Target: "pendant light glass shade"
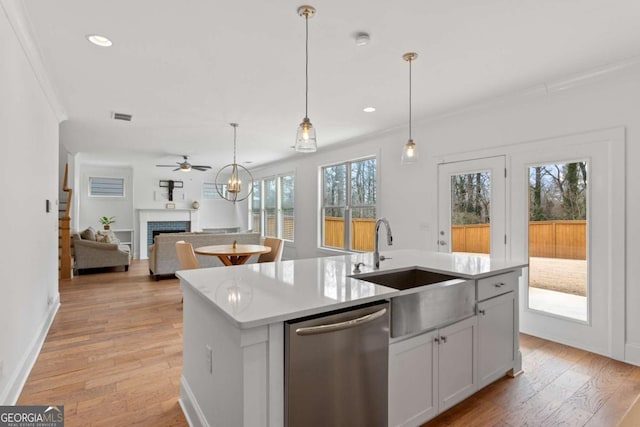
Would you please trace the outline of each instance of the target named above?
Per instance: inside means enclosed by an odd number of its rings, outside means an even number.
[[[402,152],[401,164],[410,164],[418,162],[418,152],[416,148],[416,145],[413,140],[410,139],[405,145]]]
[[[316,132],[314,127],[307,117],[305,117],[302,122],[299,126],[297,131],[295,148],[297,152],[307,153],[314,152],[317,150]]]
[[[417,147],[412,138],[412,84],[411,63],[419,56],[414,52],[410,52],[403,55],[403,59],[409,63],[409,137],[408,142],[404,145],[401,158],[401,164],[403,165],[415,163],[419,160]]]
[[[215,188],[220,197],[226,200],[234,202],[245,200],[250,196],[253,190],[253,178],[250,172],[244,167],[236,163],[236,146],[237,148],[236,135],[237,123],[229,123],[234,129],[234,150],[233,163],[226,165],[218,171],[215,180]]]
[[[298,15],[305,17],[305,116],[299,126],[296,134],[295,151],[303,153],[309,153],[316,152],[317,146],[316,132],[314,127],[308,117],[308,56],[308,19],[314,16],[316,10],[311,6],[306,5],[298,7]]]

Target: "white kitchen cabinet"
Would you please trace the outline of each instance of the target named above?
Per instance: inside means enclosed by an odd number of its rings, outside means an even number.
[[[516,310],[514,292],[509,292],[502,295],[478,303],[478,361],[479,387],[483,387],[503,376],[514,367],[515,354],[516,348],[515,343],[514,318]]]
[[[436,346],[438,350],[438,412],[442,412],[458,403],[477,391],[477,330],[478,318],[474,316],[439,330],[438,345]]]
[[[435,416],[437,412],[437,382],[434,378],[434,374],[437,374],[437,344],[435,340],[438,335],[438,331],[432,331],[390,345],[389,354],[389,426],[396,426],[411,427],[420,425]]]
[[[413,427],[418,426],[471,395],[476,391],[477,379],[476,368],[477,336],[476,331],[477,319],[475,316],[449,326],[390,344],[389,365],[389,426]]]

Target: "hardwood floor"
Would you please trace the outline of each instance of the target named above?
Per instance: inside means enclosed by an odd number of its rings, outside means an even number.
[[[577,426],[600,427],[616,426],[640,392],[640,368],[568,346],[521,334],[520,344],[523,357],[523,374],[515,378],[504,378],[488,386],[471,397],[427,423],[422,427],[449,426],[550,426]]]
[[[112,272],[81,276],[60,283],[61,307],[19,400],[18,404],[64,404],[66,426],[183,426],[187,425],[178,403],[182,356],[182,315],[181,292],[177,279],[157,281],[149,278],[146,261],[135,261],[128,272]],[[521,345],[525,373],[515,379],[505,378],[485,388],[470,398],[429,422],[424,426],[579,426],[598,427],[615,426],[640,392],[640,368],[580,350],[521,334]]]
[[[60,282],[61,306],[38,359],[24,388],[18,404],[64,404],[66,426],[126,426],[130,425],[161,426],[186,426],[186,421],[177,401],[179,394],[179,383],[182,367],[182,295],[177,279],[156,281],[149,277],[147,261],[135,261],[127,272],[114,272],[82,275],[70,280]]]

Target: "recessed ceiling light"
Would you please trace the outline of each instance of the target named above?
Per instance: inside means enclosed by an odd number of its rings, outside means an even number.
[[[355,35],[355,40],[356,46],[366,46],[370,41],[370,36],[368,33],[364,32],[360,32]]]
[[[98,46],[103,47],[109,47],[113,45],[112,41],[108,38],[104,36],[95,34],[91,34],[93,35],[87,35],[86,38],[92,43]]]
[[[369,113],[377,111],[375,107],[365,107],[363,110],[363,111]]]

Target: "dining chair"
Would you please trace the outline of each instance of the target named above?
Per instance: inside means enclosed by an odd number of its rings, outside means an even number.
[[[199,262],[194,252],[192,244],[184,241],[177,241],[175,244],[177,254],[181,269],[186,270],[192,269],[196,269],[200,268]]]
[[[283,239],[274,238],[266,237],[263,244],[271,248],[271,252],[265,254],[261,254],[258,259],[257,263],[280,261],[282,257],[283,247]]]

